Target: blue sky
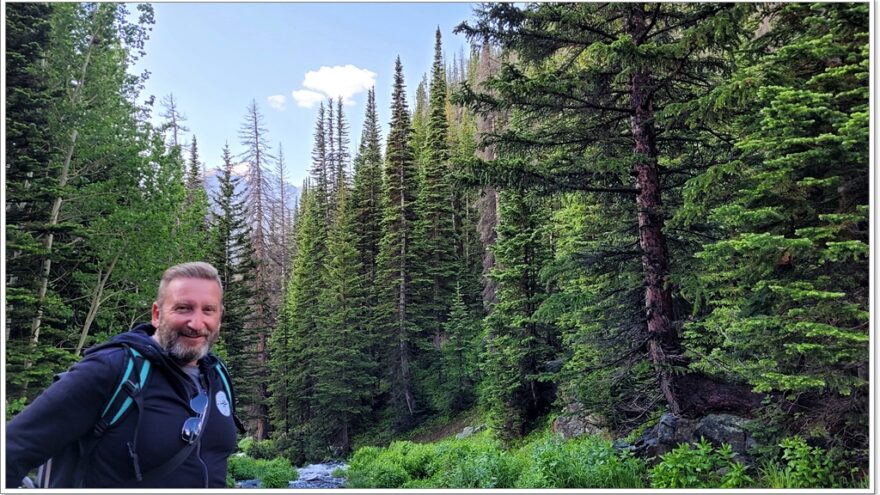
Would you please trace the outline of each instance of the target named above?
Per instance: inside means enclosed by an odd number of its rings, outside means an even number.
[[[194,133],[198,140],[200,158],[209,169],[219,166],[222,147],[228,142],[234,155],[243,151],[237,135],[251,100],[255,100],[264,118],[274,153],[282,143],[289,179],[298,187],[308,174],[317,106],[313,101],[322,94],[345,92],[349,103],[343,108],[350,127],[352,155],[360,137],[366,100],[366,87],[375,82],[380,122],[383,126],[383,141],[387,136],[395,57],[401,56],[410,106],[422,75],[431,71],[435,29],[440,26],[446,60],[451,64],[452,56],[468,46],[463,36],[452,34],[453,27],[471,17],[473,4],[461,3],[155,3],[155,24],[146,48],[147,53],[133,70],[148,70],[151,74],[140,97],[157,96],[154,117],[163,111],[159,105],[163,96],[173,93],[180,111],[186,116],[187,144]]]

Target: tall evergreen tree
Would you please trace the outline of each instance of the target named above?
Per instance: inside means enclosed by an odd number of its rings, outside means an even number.
[[[492,426],[507,444],[525,433],[537,417],[548,410],[549,400],[539,380],[545,364],[554,357],[557,337],[553,328],[535,316],[547,293],[539,279],[539,272],[550,256],[547,210],[535,194],[506,191],[501,194],[500,213],[502,220],[498,228],[498,239],[494,247],[498,264],[491,276],[498,281],[498,303],[485,320],[485,347],[482,364],[486,376],[483,386],[483,400],[490,413]]]
[[[378,283],[380,292],[379,307],[382,328],[391,341],[390,376],[392,396],[391,405],[396,428],[405,429],[411,427],[424,407],[419,398],[412,372],[413,360],[420,331],[414,316],[412,278],[416,255],[411,244],[416,218],[415,204],[416,186],[416,172],[410,140],[411,132],[410,118],[406,100],[402,65],[398,56],[396,61],[391,110],[392,114],[386,152],[383,200],[382,238],[380,243]]]
[[[320,316],[318,312],[326,262],[326,250],[327,234],[324,214],[314,189],[304,188],[301,198],[301,209],[296,233],[297,254],[293,261],[284,304],[281,310],[277,325],[270,339],[271,357],[271,414],[275,441],[279,448],[297,463],[304,461],[309,454],[321,451],[322,441],[319,412],[316,406],[316,386],[315,373],[321,357],[316,350],[321,335]]]
[[[510,131],[494,133],[507,158],[501,164],[474,172],[495,178],[491,182],[552,192],[575,190],[628,195],[636,206],[630,217],[638,235],[638,255],[642,260],[643,315],[648,354],[655,368],[656,385],[673,413],[698,414],[707,410],[750,411],[760,400],[746,388],[719,384],[698,373],[680,373],[688,363],[679,338],[670,268],[670,250],[664,230],[665,215],[662,189],[676,186],[660,179],[680,175],[691,163],[682,144],[711,135],[711,131],[686,133],[681,105],[708,92],[729,66],[724,52],[740,41],[739,22],[752,6],[725,4],[628,4],[537,4],[522,8],[509,4],[494,4],[481,10],[474,25],[463,24],[457,29],[488,41],[495,41],[516,53],[517,61],[506,65],[487,85],[498,94],[473,94],[465,87],[465,98],[481,109],[516,108],[517,114]],[[638,322],[618,322],[621,329]],[[632,342],[633,348],[641,347],[642,339]]]
[[[221,337],[226,353],[226,362],[230,369],[240,410],[244,412],[246,424],[254,425],[258,418],[250,417],[251,408],[244,407],[262,399],[255,384],[259,383],[259,371],[254,353],[256,349],[256,336],[250,321],[254,296],[252,279],[254,271],[255,259],[250,228],[247,219],[245,200],[239,186],[242,179],[233,172],[235,164],[227,143],[222,152],[223,167],[218,182],[218,191],[213,199],[215,212],[212,219],[212,227],[214,238],[210,259],[217,268],[224,288],[224,308]]]
[[[868,95],[868,6],[863,4],[778,4],[761,12],[769,20],[769,30],[753,40],[739,71],[707,97],[710,115],[723,111],[734,115],[729,126],[735,144],[731,159],[719,162],[688,183],[686,207],[679,216],[688,225],[708,221],[717,240],[704,245],[692,275],[686,278],[687,293],[699,304],[695,321],[684,328],[696,369],[722,378],[744,380],[759,391],[770,393],[768,410],[787,433],[811,435],[826,442],[845,445],[847,452],[867,465],[868,313]]]
[[[337,193],[345,187],[349,187],[351,178],[348,171],[350,164],[350,153],[349,149],[350,143],[348,125],[344,115],[342,97],[338,97],[336,111],[336,146],[335,144],[336,156],[335,189]]]
[[[316,414],[321,426],[321,437],[330,448],[329,455],[338,456],[350,453],[354,428],[369,410],[373,378],[371,374],[373,363],[370,354],[369,323],[364,319],[367,290],[356,250],[355,211],[350,202],[348,189],[344,187],[338,190],[335,221],[328,235],[326,253],[327,259],[317,311],[321,319],[314,352],[315,358],[313,375]]]
[[[186,177],[187,195],[187,201],[191,204],[195,202],[200,195],[204,195],[204,179],[201,174],[202,170],[202,165],[199,158],[197,139],[194,134],[190,148],[190,159]]]
[[[438,354],[443,336],[443,326],[450,311],[455,290],[454,281],[459,272],[459,267],[455,252],[456,242],[453,220],[453,195],[450,180],[448,129],[446,110],[446,75],[442,57],[440,31],[438,27],[435,38],[435,51],[430,90],[429,117],[427,124],[427,140],[424,144],[424,168],[416,205],[417,217],[412,246],[420,263],[414,267],[412,284],[415,294],[413,314],[418,319],[421,332],[420,368],[426,368],[427,375],[421,379],[441,384],[446,378]],[[441,402],[449,402],[444,397]]]
[[[245,149],[239,157],[248,164],[247,179],[247,202],[253,239],[252,240],[256,261],[254,283],[255,296],[254,305],[254,317],[251,323],[255,328],[258,336],[256,358],[264,380],[267,374],[268,360],[266,345],[269,329],[274,321],[274,308],[270,306],[269,296],[272,287],[281,285],[273,283],[268,248],[268,223],[271,189],[263,170],[273,160],[263,117],[253,100],[247,110],[245,121],[240,128],[239,136]],[[259,384],[261,400],[251,404],[251,416],[256,418],[254,434],[257,439],[265,439],[268,435],[267,384],[263,382]]]
[[[381,145],[380,126],[377,113],[375,97],[375,88],[371,88],[368,93],[366,112],[359,149],[354,161],[354,184],[351,199],[351,206],[354,210],[355,220],[355,240],[356,250],[359,256],[360,275],[366,288],[363,304],[363,319],[366,325],[364,338],[370,342],[372,359],[375,364],[372,372],[377,387],[382,376],[381,357],[385,355],[387,339],[383,339],[378,332],[377,312],[379,287],[378,280],[378,260],[380,240],[382,236],[381,226],[382,214],[382,167],[383,163]],[[375,396],[380,396],[379,390],[375,390]]]
[[[52,4],[20,3],[6,5],[6,136],[5,144],[6,230],[6,306],[5,337],[8,364],[23,363],[26,359],[32,318],[37,312],[42,246],[40,225],[48,222],[53,196],[52,187],[58,174],[58,160],[52,156],[52,135],[48,132],[49,120],[47,112],[38,110],[48,106],[53,96],[48,75],[41,67],[41,61],[45,59],[50,43]],[[8,386],[7,397],[20,397],[23,391]]]

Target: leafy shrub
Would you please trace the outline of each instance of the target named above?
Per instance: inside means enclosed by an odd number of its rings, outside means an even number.
[[[228,464],[227,473],[234,480],[239,480],[258,479],[259,475],[259,469],[257,464],[257,460],[245,455],[234,455],[229,457]]]
[[[269,460],[261,459],[257,460],[260,471],[261,488],[287,488],[290,481],[295,481],[298,477],[298,472],[290,463],[287,459],[279,457]]]
[[[628,452],[620,453],[616,451],[610,442],[597,437],[585,437],[566,441],[555,435],[543,437],[524,448],[529,454],[531,461],[515,483],[515,487],[530,488],[633,488],[642,487],[645,470],[644,464],[631,456]]]
[[[287,488],[290,481],[297,480],[298,472],[287,459],[279,457],[272,459],[255,459],[246,455],[234,455],[228,459],[227,486],[233,485],[236,480],[260,479],[262,488]]]
[[[238,450],[242,452],[246,452],[254,442],[254,438],[249,436],[243,438],[239,441],[237,446]]]
[[[784,466],[772,461],[765,463],[762,469],[762,478],[770,488],[839,488],[850,484],[847,479],[837,474],[845,471],[846,466],[836,458],[837,456],[819,447],[810,447],[802,437],[796,436],[783,439],[779,446],[783,449],[782,456]]]
[[[644,464],[628,455],[616,452],[610,442],[596,438],[590,438],[565,442],[551,434],[536,435],[522,449],[504,450],[500,442],[485,432],[465,439],[448,439],[434,444],[418,444],[410,442],[395,442],[385,449],[370,447],[358,449],[352,457],[347,471],[348,487],[357,488],[473,488],[622,487],[642,487],[645,470]]]
[[[247,455],[255,459],[272,459],[278,456],[278,453],[272,440],[268,439],[264,440],[254,441],[247,445],[244,451]]]
[[[751,485],[753,481],[746,473],[745,466],[733,460],[733,453],[730,445],[725,444],[716,451],[707,440],[702,439],[692,450],[689,444],[683,444],[661,457],[661,462],[651,470],[650,475],[652,488],[738,488]]]

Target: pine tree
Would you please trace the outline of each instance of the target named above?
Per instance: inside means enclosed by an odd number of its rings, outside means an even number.
[[[374,383],[378,386],[382,377],[381,357],[385,355],[387,341],[378,332],[379,325],[377,312],[379,288],[378,279],[378,261],[380,241],[382,234],[381,228],[382,210],[382,158],[380,130],[375,99],[375,88],[371,88],[368,93],[365,118],[359,149],[354,161],[354,185],[352,193],[351,205],[355,212],[355,240],[356,250],[359,255],[360,275],[366,288],[363,305],[363,318],[366,325],[364,339],[368,340],[372,346],[370,350],[374,367],[371,373],[376,379]],[[378,388],[373,395],[380,396]]]
[[[235,175],[233,158],[227,143],[222,152],[223,168],[218,182],[219,188],[213,199],[215,213],[212,219],[214,241],[210,259],[219,272],[224,289],[224,310],[221,337],[226,353],[226,363],[230,369],[238,403],[238,410],[244,412],[245,424],[254,425],[258,418],[251,417],[249,405],[261,399],[255,384],[260,382],[254,352],[256,348],[256,336],[250,323],[254,296],[252,276],[254,271],[255,259],[250,229],[247,220],[245,200],[238,191],[241,178]]]
[[[731,159],[717,163],[688,183],[688,208],[679,215],[693,223],[706,217],[717,240],[704,245],[691,278],[687,280],[688,295],[699,303],[696,321],[686,327],[685,334],[694,359],[694,366],[705,373],[745,381],[759,391],[769,393],[768,403],[784,431],[824,437],[826,442],[844,444],[852,457],[867,461],[868,333],[868,113],[868,7],[862,4],[781,4],[767,7],[762,14],[771,20],[768,31],[754,39],[739,71],[707,98],[714,108],[735,114],[728,128],[735,138]]]
[[[625,195],[636,205],[629,215],[638,235],[638,255],[642,259],[643,314],[648,353],[655,367],[656,383],[672,413],[698,414],[706,410],[749,411],[761,400],[746,388],[717,383],[698,373],[681,373],[688,363],[675,325],[681,316],[675,312],[670,249],[665,231],[664,186],[667,200],[690,167],[699,167],[699,145],[685,146],[680,143],[700,143],[712,133],[698,122],[686,123],[687,103],[709,92],[730,65],[725,51],[736,46],[743,34],[735,28],[752,7],[745,5],[719,4],[631,4],[539,4],[522,8],[509,4],[494,4],[481,10],[474,25],[462,24],[458,30],[516,52],[517,61],[508,64],[486,84],[496,95],[464,89],[464,98],[480,110],[515,109],[509,131],[493,133],[488,143],[498,143],[503,159],[472,172],[488,183],[543,191],[548,194],[572,190]],[[618,322],[621,330],[639,321]],[[633,348],[641,347],[641,339],[632,343]]]
[[[441,49],[440,32],[437,28],[430,92],[429,117],[423,153],[424,159],[422,180],[416,205],[417,221],[414,231],[412,249],[420,263],[414,267],[412,285],[415,295],[412,313],[418,320],[422,335],[420,339],[419,368],[425,368],[427,375],[422,379],[439,384],[446,380],[438,354],[443,336],[443,326],[449,313],[454,294],[454,279],[460,273],[455,251],[456,241],[453,219],[453,196],[450,178],[447,117],[446,112],[446,78]],[[448,398],[440,398],[440,402],[448,402]],[[437,389],[439,385],[433,385],[429,389]]]
[[[377,278],[380,292],[379,303],[381,327],[391,341],[390,376],[392,396],[391,405],[396,428],[404,430],[411,426],[423,409],[418,396],[412,372],[413,360],[420,331],[412,307],[413,302],[412,271],[416,261],[411,244],[416,217],[415,207],[416,181],[416,172],[410,140],[411,132],[410,118],[406,103],[402,65],[398,56],[396,62],[391,111],[392,115],[386,153],[382,227],[383,233],[378,261],[379,271]]]
[[[498,283],[498,303],[485,320],[485,348],[481,363],[485,374],[482,399],[489,410],[491,424],[506,444],[524,434],[539,415],[547,412],[549,404],[538,378],[546,362],[553,358],[556,338],[554,329],[534,316],[547,294],[539,279],[539,271],[550,256],[547,228],[548,222],[547,213],[534,193],[506,191],[501,194],[500,213],[502,220],[498,228],[498,239],[494,247],[498,265],[491,275]]]
[[[273,159],[262,115],[259,111],[254,100],[248,108],[245,120],[240,129],[239,136],[245,149],[239,157],[248,164],[247,181],[247,201],[250,224],[252,228],[252,245],[254,249],[256,261],[254,283],[255,298],[254,303],[254,317],[251,323],[254,327],[258,336],[256,353],[257,365],[262,371],[260,376],[265,377],[268,364],[266,341],[275,316],[269,300],[272,287],[281,285],[272,281],[273,274],[269,269],[271,265],[268,249],[268,219],[271,188],[262,171]],[[254,433],[256,439],[265,439],[268,435],[268,412],[265,399],[268,395],[267,384],[263,382],[259,384],[261,400],[251,404],[251,416],[257,418]]]

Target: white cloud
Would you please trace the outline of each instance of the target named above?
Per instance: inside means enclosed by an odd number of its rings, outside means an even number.
[[[286,96],[279,94],[275,95],[267,96],[267,100],[270,107],[276,110],[283,111],[286,107]]]
[[[353,65],[349,64],[344,66],[335,66],[331,67],[323,66],[318,71],[310,71],[306,73],[302,85],[306,88],[322,93],[325,98],[333,98],[342,97],[344,103],[348,105],[354,104],[352,97],[356,94],[363,92],[374,86],[377,74],[369,70],[359,68]]]
[[[233,174],[239,176],[245,177],[251,165],[247,162],[241,162],[233,166],[232,171]]]
[[[325,94],[307,90],[297,90],[292,92],[292,96],[299,107],[308,108],[312,108],[319,102],[325,99]]]

